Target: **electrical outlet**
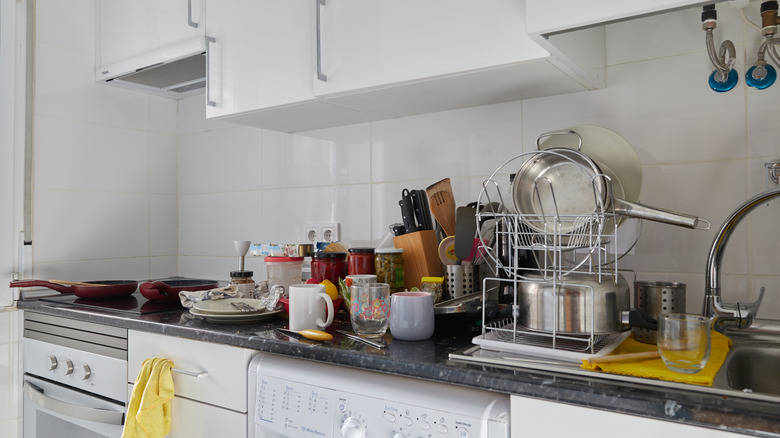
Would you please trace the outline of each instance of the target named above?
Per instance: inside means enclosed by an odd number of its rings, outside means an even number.
[[[312,243],[314,244],[322,240],[322,234],[320,225],[318,224],[306,223],[308,224],[304,224],[303,231],[303,243]]]
[[[326,223],[321,225],[320,229],[322,237],[322,241],[327,242],[336,242],[340,240],[340,223]]]

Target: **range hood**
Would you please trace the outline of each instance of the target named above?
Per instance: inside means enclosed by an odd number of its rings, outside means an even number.
[[[185,43],[158,50],[108,65],[97,67],[96,76],[98,82],[134,89],[173,98],[180,98],[195,94],[201,93],[206,85],[206,57],[205,42],[202,38]]]

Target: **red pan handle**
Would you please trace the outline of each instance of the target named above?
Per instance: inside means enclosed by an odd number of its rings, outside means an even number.
[[[14,281],[10,282],[10,287],[29,287],[40,286],[49,288],[57,291],[61,293],[73,293],[73,287],[57,284],[42,280],[21,280],[19,281]]]

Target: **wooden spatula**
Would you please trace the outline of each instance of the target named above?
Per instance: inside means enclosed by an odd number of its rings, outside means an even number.
[[[456,228],[455,203],[449,177],[433,184],[426,189],[426,193],[429,199],[430,209],[433,216],[440,225],[442,229],[447,236],[451,236],[455,234]]]

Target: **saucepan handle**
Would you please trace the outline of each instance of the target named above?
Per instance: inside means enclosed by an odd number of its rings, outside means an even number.
[[[577,151],[581,152],[582,148],[582,138],[578,132],[571,130],[560,130],[558,131],[552,131],[544,133],[539,136],[536,141],[537,150],[541,150],[541,139],[549,137],[556,135],[573,135],[578,138],[578,142]]]
[[[709,230],[711,225],[709,221],[695,216],[671,211],[635,203],[621,199],[615,198],[613,206],[615,214],[630,217],[644,219],[693,229],[704,230]]]

